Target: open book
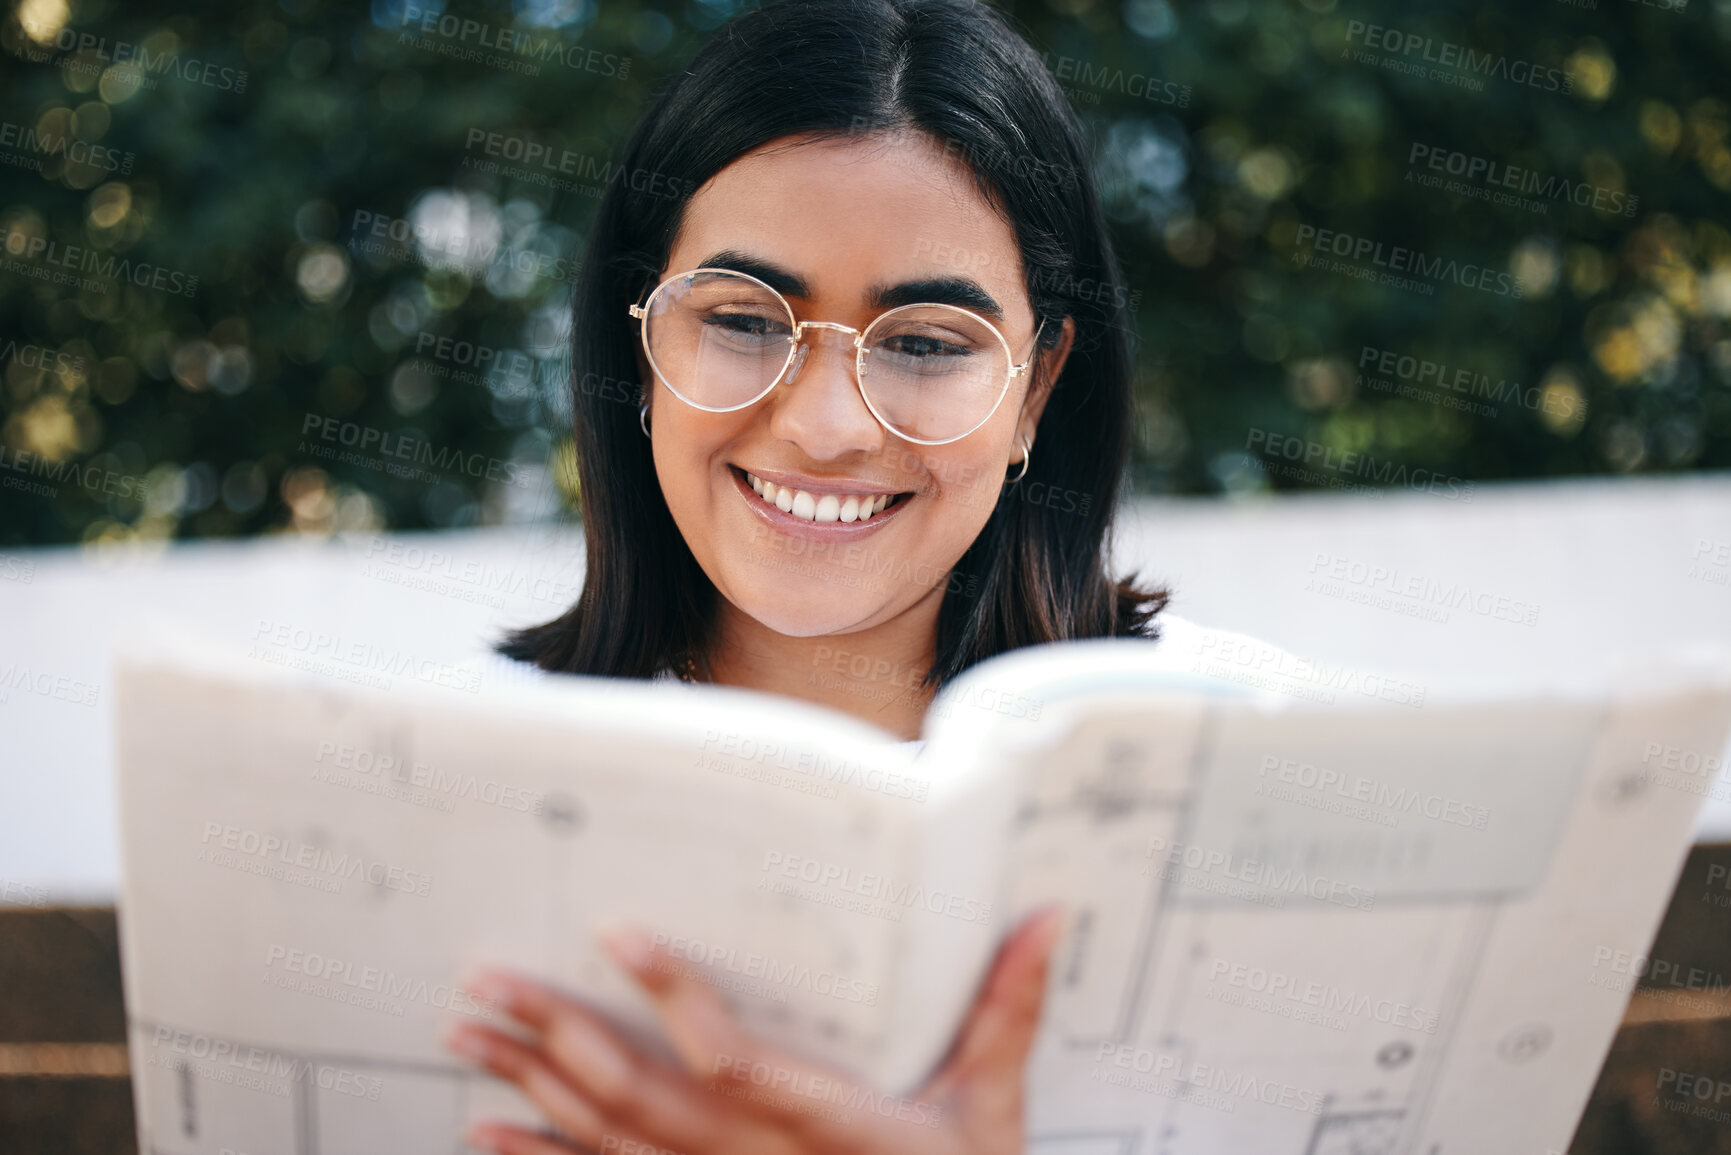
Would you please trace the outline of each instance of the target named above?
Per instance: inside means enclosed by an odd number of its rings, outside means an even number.
[[[478,963],[525,969],[601,1006],[650,1049],[659,1045],[648,1007],[599,950],[595,929],[618,920],[644,927],[679,965],[723,991],[752,1031],[849,1074],[803,1094],[835,1115],[923,1107],[908,1097],[942,1057],[1002,935],[1033,909],[1057,901],[1070,911],[1029,1073],[1031,1150],[1054,1155],[1167,1152],[1366,1153],[1564,1150],[1597,1072],[1686,851],[1703,771],[1720,763],[1731,721],[1731,685],[1722,662],[1670,665],[1617,689],[1449,698],[1376,678],[1321,695],[1311,664],[1242,654],[1242,642],[1177,622],[1166,640],[1077,643],[1015,652],[978,666],[948,687],[931,710],[920,752],[839,714],[740,690],[554,677],[484,698],[461,678],[423,677],[393,693],[178,643],[132,650],[118,676],[124,967],[141,1149],[160,1153],[458,1151],[466,1124],[481,1117],[536,1118],[512,1091],[450,1057],[438,1040],[451,1021],[493,1013],[461,980]]]

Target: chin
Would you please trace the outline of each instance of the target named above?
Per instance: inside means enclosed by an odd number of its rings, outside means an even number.
[[[728,598],[738,610],[777,633],[791,637],[818,637],[851,633],[879,619],[887,605],[887,591],[874,590],[863,583],[857,586],[812,575],[778,573],[774,568],[761,567],[755,585],[744,586],[744,596]],[[840,575],[858,581],[858,574]]]

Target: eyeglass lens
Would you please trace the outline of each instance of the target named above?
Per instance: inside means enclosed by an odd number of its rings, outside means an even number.
[[[863,395],[885,424],[899,435],[922,441],[940,441],[968,433],[990,415],[1008,386],[1010,362],[1002,340],[989,325],[966,311],[944,305],[911,305],[886,312],[868,327],[856,364]],[[752,279],[727,272],[705,270],[674,279],[657,291],[644,320],[646,346],[656,369],[675,393],[692,403],[715,411],[740,407],[760,398],[778,381],[794,349],[795,319],[782,297]]]

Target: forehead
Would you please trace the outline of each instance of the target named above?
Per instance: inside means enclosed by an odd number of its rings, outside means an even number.
[[[812,286],[814,299],[854,297],[867,286],[941,274],[971,276],[1007,306],[1024,301],[1020,254],[1012,227],[982,194],[968,165],[924,133],[904,132],[829,139],[794,139],[772,142],[736,159],[701,186],[688,204],[665,272],[679,271],[722,249],[746,252],[798,274]]]

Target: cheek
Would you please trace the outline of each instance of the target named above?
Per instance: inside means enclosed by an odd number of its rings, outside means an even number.
[[[652,415],[655,472],[666,504],[688,545],[701,556],[707,553],[706,547],[717,512],[732,494],[724,471],[718,464],[718,455],[733,434],[733,415],[706,414],[675,404],[659,406]]]
[[[651,416],[656,474],[671,505],[675,498],[686,501],[704,495],[711,487],[711,475],[720,468],[718,463],[725,447],[738,435],[741,423],[737,414],[712,414],[695,410],[673,401],[653,408]]]
[[[941,458],[928,460],[928,471],[934,482],[930,507],[935,535],[947,542],[959,542],[964,550],[984,526],[1001,495],[1002,479],[995,457],[975,453],[966,455],[951,454]]]

